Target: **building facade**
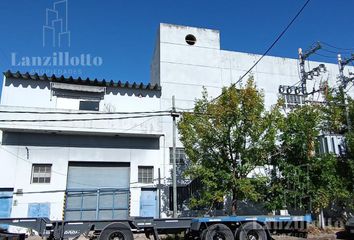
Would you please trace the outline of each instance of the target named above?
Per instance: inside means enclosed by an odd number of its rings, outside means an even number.
[[[214,30],[166,24],[160,24],[151,64],[150,84],[146,84],[86,79],[79,79],[23,73],[5,72],[3,84],[0,109],[1,115],[0,128],[2,132],[0,151],[0,159],[3,171],[0,177],[0,210],[0,217],[25,217],[46,216],[54,220],[62,219],[71,220],[125,218],[129,216],[151,216],[158,217],[160,211],[162,217],[172,216],[171,175],[172,119],[168,112],[172,110],[172,95],[176,100],[177,111],[192,110],[196,98],[200,98],[204,86],[211,97],[219,96],[221,88],[236,82],[259,59],[259,55],[224,50],[220,49],[220,33]],[[259,89],[264,92],[265,104],[268,108],[275,104],[279,96],[285,98],[288,109],[305,102],[304,96],[292,94],[295,88],[283,93],[280,86],[297,86],[299,79],[299,68],[297,59],[266,56],[251,72]],[[307,82],[307,92],[318,89],[326,82],[331,86],[337,86],[338,65],[334,64],[324,63],[327,71]],[[183,210],[183,202],[188,196],[188,186],[179,175],[178,180],[178,208]],[[179,170],[183,170],[186,159],[182,144],[177,140],[177,161]],[[322,101],[321,93],[316,93],[306,99],[313,101]],[[315,62],[308,62],[310,68],[316,67],[321,63]],[[245,83],[247,77],[236,86],[238,87]],[[331,143],[332,149],[339,149]]]

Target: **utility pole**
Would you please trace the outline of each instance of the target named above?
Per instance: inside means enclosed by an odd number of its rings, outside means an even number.
[[[352,54],[352,57],[348,59],[343,60],[340,54],[338,54],[338,59],[339,75],[340,83],[341,81],[340,90],[341,94],[343,94],[343,100],[345,108],[345,114],[346,118],[347,126],[348,131],[351,131],[351,123],[349,115],[348,103],[347,99],[347,95],[345,91],[346,88],[348,83],[354,79],[354,77],[349,78],[344,75],[344,67],[352,61],[354,61],[354,54]]]
[[[179,115],[176,111],[175,104],[175,97],[173,94],[172,99],[172,108],[171,115],[173,119],[173,124],[172,128],[173,136],[172,135],[173,141],[173,152],[172,156],[173,160],[173,217],[176,218],[177,218],[177,188],[176,169],[176,118],[180,116]]]
[[[160,168],[158,168],[158,210],[159,208],[158,213],[158,217],[161,218],[161,177]]]
[[[307,80],[311,80],[315,77],[320,75],[320,72],[325,72],[326,70],[325,65],[323,64],[318,64],[320,65],[307,72],[305,66],[305,61],[310,55],[314,53],[321,48],[321,46],[318,42],[314,47],[309,50],[304,52],[301,48],[298,49],[299,61],[300,75],[300,80],[301,86],[297,86],[293,85],[292,86],[284,85],[280,85],[278,90],[280,94],[288,96],[289,95],[297,96],[301,96],[301,103],[305,103],[306,101],[306,97],[310,94],[312,94],[316,92],[318,92],[313,89],[314,90],[309,93],[307,91]]]
[[[307,80],[312,80],[313,78],[313,76],[318,76],[320,71],[325,70],[325,68],[324,64],[321,64],[317,67],[308,72],[306,72],[305,67],[305,61],[310,55],[314,53],[321,48],[321,46],[318,42],[314,47],[309,50],[305,52],[302,51],[302,48],[299,48],[298,52],[299,56],[299,62],[301,78],[301,91],[304,95],[305,98],[307,95]]]

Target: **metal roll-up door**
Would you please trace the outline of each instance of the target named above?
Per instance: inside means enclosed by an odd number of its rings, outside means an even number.
[[[130,168],[129,163],[103,163],[73,162],[69,164],[67,185],[65,211],[65,220],[80,220],[103,219],[124,219],[128,217],[129,213],[129,199],[130,193],[129,189],[130,181]]]

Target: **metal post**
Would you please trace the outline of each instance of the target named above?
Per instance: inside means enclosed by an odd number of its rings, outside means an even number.
[[[306,96],[305,93],[307,93],[306,83],[307,79],[307,77],[305,69],[305,64],[303,56],[302,48],[300,48],[298,49],[299,59],[299,63],[301,78],[301,82],[302,92],[304,93],[304,97]]]
[[[100,197],[100,189],[97,189],[97,193],[96,206],[96,220],[100,219],[99,218],[99,211]]]
[[[348,132],[349,131],[351,131],[351,121],[350,121],[348,105],[347,99],[347,95],[345,91],[347,83],[343,72],[344,66],[342,62],[341,56],[342,55],[338,54],[338,59],[339,75],[341,83],[340,87],[340,91],[342,95],[343,93],[343,100],[345,108],[345,114],[347,125]]]
[[[307,91],[307,81],[309,76],[312,76],[308,74],[315,69],[313,69],[309,72],[306,72],[305,67],[305,61],[310,55],[314,53],[321,48],[321,46],[318,42],[313,48],[305,52],[300,48],[298,50],[299,58],[299,62],[301,78],[301,82],[302,92],[305,100],[308,94]]]
[[[161,179],[160,168],[158,168],[158,217],[161,218]]]
[[[177,218],[177,189],[176,170],[176,116],[175,101],[175,97],[173,94],[172,99],[172,107],[173,129],[173,152],[172,156],[173,158],[173,217],[176,218]]]

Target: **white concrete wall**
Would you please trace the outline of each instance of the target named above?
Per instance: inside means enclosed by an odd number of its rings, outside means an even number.
[[[62,219],[63,213],[63,207],[64,193],[25,194],[26,192],[49,191],[56,190],[61,191],[65,191],[68,168],[68,162],[78,162],[82,161],[87,162],[130,162],[131,203],[131,216],[139,216],[140,192],[140,187],[155,186],[157,180],[152,184],[142,184],[138,183],[138,166],[154,166],[154,178],[157,178],[157,172],[159,167],[160,150],[134,149],[112,149],[96,148],[92,149],[88,148],[58,147],[42,147],[28,146],[28,160],[26,147],[22,146],[1,146],[0,157],[3,166],[8,166],[9,170],[0,175],[0,181],[1,187],[13,187],[16,193],[20,188],[25,193],[22,195],[14,195],[14,202],[11,217],[27,217],[28,203],[50,203],[51,207],[50,218],[55,220]],[[31,176],[32,164],[42,164],[40,163],[52,164],[51,182],[47,184],[40,183],[36,184],[31,182]]]
[[[55,193],[35,194],[26,194],[26,192],[31,192],[59,190],[65,190],[66,186],[67,162],[65,153],[65,149],[55,149],[53,155],[53,149],[37,148],[29,148],[30,154],[27,160],[27,151],[25,147],[13,146],[6,146],[2,145],[1,147],[0,158],[3,166],[8,166],[8,173],[2,174],[1,173],[0,180],[1,185],[5,187],[13,187],[16,193],[20,188],[25,193],[22,195],[14,193],[11,217],[26,217],[28,212],[28,203],[50,203],[51,206],[50,217],[57,220],[62,218],[63,202],[64,192]],[[52,174],[51,183],[47,184],[31,184],[32,163],[47,163],[52,164]]]
[[[56,190],[62,191],[66,190],[66,181],[69,161],[129,162],[131,171],[130,177],[131,189],[130,215],[139,216],[140,196],[140,188],[148,186],[156,187],[155,183],[150,185],[138,183],[138,166],[154,166],[154,176],[156,180],[160,161],[161,151],[156,149],[88,148],[28,146],[30,158],[27,159],[25,146],[12,146],[0,145],[0,160],[2,166],[7,166],[7,170],[0,175],[0,187],[14,188],[15,192],[21,188],[25,195],[14,194],[11,217],[26,217],[28,213],[28,203],[50,203],[50,218],[54,220],[62,219],[64,192],[56,193],[26,194],[28,192]],[[2,93],[0,111],[8,111],[1,114],[1,119],[60,119],[120,117],[125,117],[129,115],[117,114],[98,115],[96,111],[91,114],[79,115],[74,113],[83,112],[78,110],[80,99],[54,97],[49,83],[44,81],[37,81],[10,79],[5,78]],[[56,122],[0,122],[0,128],[8,131],[49,132],[79,135],[84,134],[111,136],[117,135],[122,136],[161,136],[161,117],[150,117],[146,118],[92,121]],[[159,92],[139,89],[119,89],[111,87],[107,87],[103,98],[100,102],[100,112],[136,112],[157,111],[161,109],[160,104]],[[52,163],[52,178],[50,184],[30,184],[32,163]],[[57,111],[68,114],[51,114]],[[25,112],[23,113],[11,113],[11,111]],[[35,114],[29,112],[40,112],[43,114]],[[47,115],[42,112],[49,112]]]
[[[237,81],[260,57],[260,55],[222,50],[220,48],[220,36],[218,31],[190,27],[160,24],[160,62],[160,75],[158,80],[162,86],[161,105],[162,109],[171,108],[171,98],[175,94],[176,102],[176,108],[181,110],[193,108],[195,99],[201,97],[202,87],[206,88],[210,97],[215,97],[219,95],[223,86],[229,86]],[[265,105],[268,110],[274,104],[275,104],[279,96],[278,91],[279,85],[288,85],[292,86],[300,80],[298,63],[297,59],[286,58],[270,56],[266,56],[251,72],[255,80],[257,87],[265,94]],[[328,80],[330,87],[338,86],[337,78],[338,74],[338,68],[337,64],[325,63],[327,72],[312,80],[307,81],[307,91],[311,92],[313,88],[318,89],[320,83]],[[172,145],[172,119],[169,117],[162,117],[162,127],[166,137],[164,148],[164,155],[167,156],[164,162],[164,173],[167,179],[170,179],[169,172],[171,166],[168,159],[169,153],[169,149]],[[184,41],[186,34],[193,34],[197,40],[195,45],[189,45]],[[307,71],[319,65],[319,62],[306,62],[306,69]],[[319,93],[312,96],[308,96],[308,100],[322,101],[322,97]],[[237,87],[245,83],[249,77],[247,75]],[[348,92],[352,97],[354,94],[354,87]],[[347,67],[348,70],[354,72],[354,67]],[[177,140],[177,146],[182,147],[181,143]],[[155,58],[159,56],[155,56],[152,62],[158,62]],[[296,58],[296,52],[293,57]],[[158,81],[154,79],[150,81]]]
[[[40,82],[42,83],[36,85],[36,81],[29,80],[21,81],[13,81],[10,79],[4,78],[1,99],[1,105],[20,106],[27,107],[50,108],[55,108],[55,102],[51,100],[51,93],[49,83]]]
[[[156,182],[152,184],[138,184],[138,165],[154,166],[154,178],[157,179],[157,172],[160,167],[163,184],[171,184],[169,150],[172,145],[172,120],[171,116],[139,119],[74,122],[0,123],[1,129],[53,132],[62,132],[75,134],[124,135],[160,135],[160,150],[107,149],[53,148],[48,147],[41,150],[30,147],[30,157],[27,161],[24,147],[9,146],[0,146],[0,159],[2,164],[9,167],[0,177],[0,187],[12,187],[26,191],[62,189],[66,189],[66,180],[68,161],[128,161],[131,165],[131,216],[139,216],[140,194],[141,187],[156,187]],[[207,89],[210,97],[219,95],[223,86],[228,86],[238,80],[260,56],[253,54],[220,50],[220,35],[218,31],[198,28],[161,24],[159,29],[151,66],[151,83],[159,83],[162,87],[161,96],[151,95],[144,91],[140,92],[127,90],[119,93],[114,89],[108,89],[100,103],[100,110],[108,109],[112,111],[123,112],[170,110],[172,105],[172,96],[176,96],[176,104],[177,110],[193,109],[195,99],[200,98],[203,86]],[[50,86],[43,83],[41,87],[31,87],[37,84],[24,79],[20,82],[4,82],[0,110],[11,111],[66,111],[58,108],[64,104],[64,108],[77,108],[78,100],[64,100],[67,102],[58,104],[57,97],[52,96]],[[278,100],[278,85],[292,85],[299,81],[298,67],[296,59],[267,56],[252,70],[257,86],[265,93],[265,102],[267,109]],[[13,216],[25,216],[27,212],[26,203],[37,201],[50,201],[55,206],[51,212],[51,218],[60,220],[63,208],[62,201],[63,195],[58,193],[42,198],[38,195],[31,195],[15,196],[18,205],[13,207]],[[63,174],[53,174],[53,181],[47,185],[36,185],[30,184],[30,167],[32,162],[51,162],[55,171]],[[2,119],[40,119],[85,118],[98,116],[94,114],[75,116],[76,110],[72,110],[63,115],[43,114],[39,115],[10,113],[2,114]],[[325,63],[329,71],[314,80],[308,82],[308,92],[314,87],[318,88],[319,83],[328,80],[331,86],[337,85],[338,68],[336,64]],[[186,34],[193,34],[196,38],[196,43],[192,46],[185,42]],[[318,62],[308,62],[311,68],[318,66]],[[321,96],[315,95],[313,100],[321,100]],[[177,146],[182,147],[181,143],[177,140]],[[353,97],[354,88],[349,92]],[[243,83],[247,80],[245,76]]]

